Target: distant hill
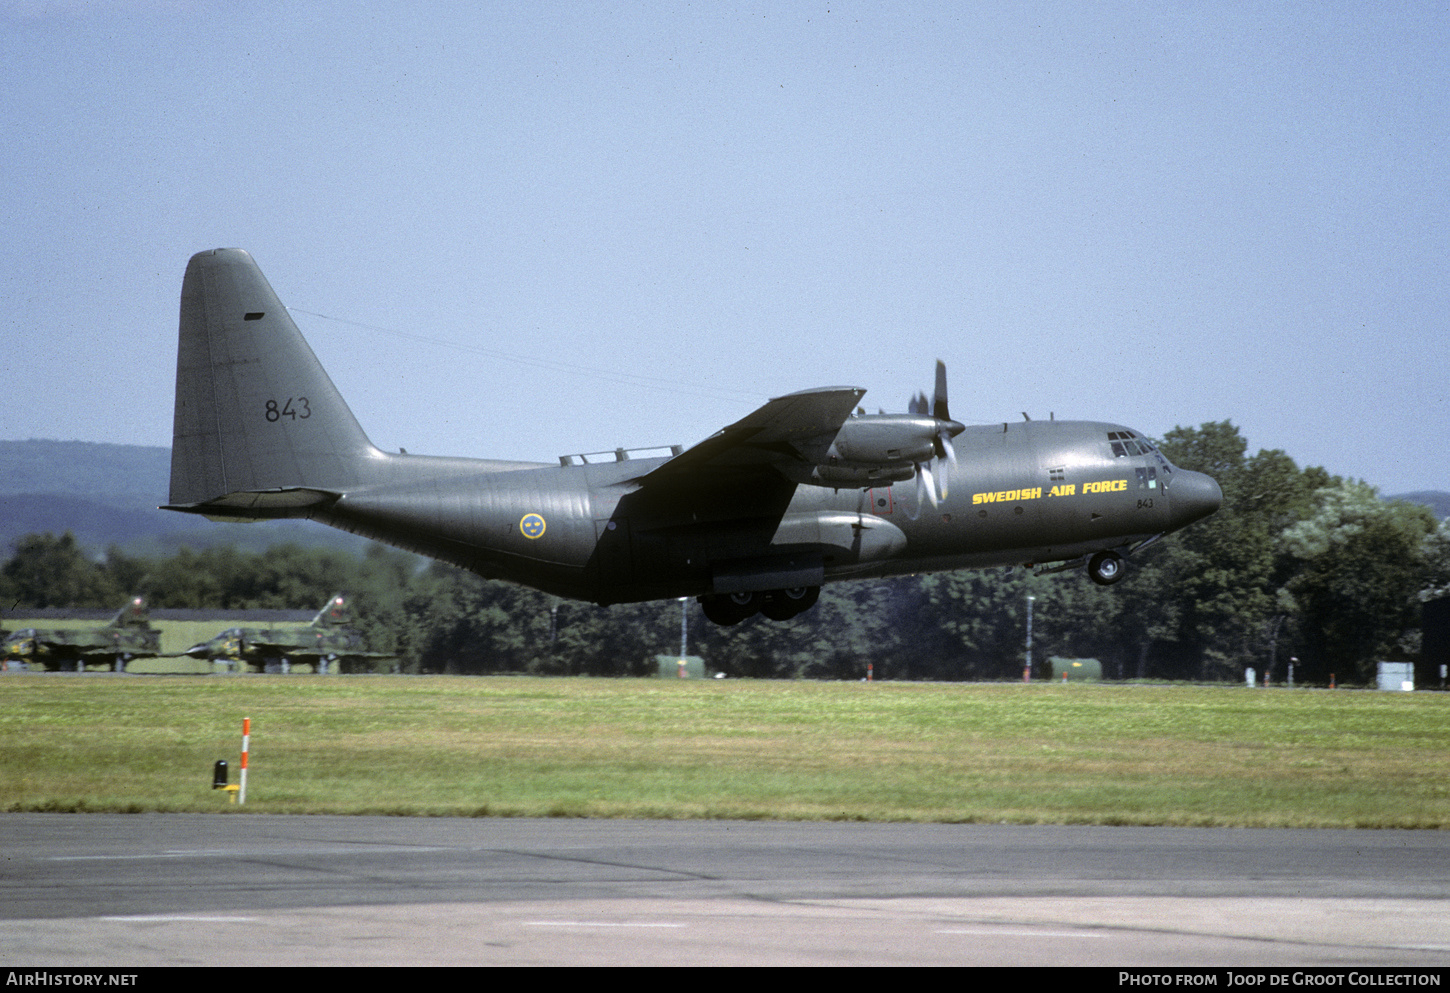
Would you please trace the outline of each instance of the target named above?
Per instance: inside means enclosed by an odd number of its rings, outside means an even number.
[[[28,533],[72,531],[80,544],[98,553],[115,544],[132,554],[167,555],[184,546],[196,548],[228,544],[257,552],[279,543],[358,549],[366,546],[366,540],[304,521],[259,522],[247,524],[217,524],[200,517],[159,510],[169,496],[170,448],[45,440],[0,441],[0,561],[9,556],[17,539]]]
[[[170,473],[170,448],[46,440],[23,441],[0,441],[0,497],[28,494],[47,494],[67,496],[135,510],[154,509],[167,499]]]
[[[1386,498],[1386,499],[1399,500],[1423,505],[1430,508],[1439,520],[1450,518],[1450,493],[1442,491],[1417,491],[1410,493],[1402,494]]]

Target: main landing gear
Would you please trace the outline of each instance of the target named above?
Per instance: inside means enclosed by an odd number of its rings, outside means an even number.
[[[817,585],[779,590],[706,595],[698,598],[707,619],[722,626],[734,625],[759,612],[771,620],[784,621],[801,613],[816,604],[820,590]]]

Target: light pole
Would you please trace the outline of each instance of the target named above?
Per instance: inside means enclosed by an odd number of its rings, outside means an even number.
[[[1029,595],[1027,599],[1026,644],[1026,663],[1024,671],[1024,682],[1031,682],[1033,662],[1032,656],[1033,610],[1034,597]]]
[[[681,632],[680,655],[681,659],[685,659],[687,652],[688,598],[682,597],[678,599],[681,605]]]

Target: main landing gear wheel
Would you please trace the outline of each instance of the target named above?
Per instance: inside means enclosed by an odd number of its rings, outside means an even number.
[[[787,620],[812,607],[817,601],[819,594],[819,587],[799,587],[773,591],[767,595],[760,611],[770,619],[780,621]]]
[[[1104,586],[1112,585],[1120,580],[1126,571],[1126,566],[1121,556],[1112,551],[1101,551],[1092,556],[1088,564],[1087,569],[1089,576],[1094,583]]]
[[[769,591],[706,595],[698,598],[707,619],[718,625],[729,626],[736,624],[757,613],[761,613],[772,620],[781,621],[787,620],[811,608],[818,601],[820,589],[817,585]]]
[[[732,626],[751,616],[760,610],[762,605],[762,595],[748,592],[723,595],[719,594],[700,597],[699,601],[707,619],[716,624],[724,626]]]

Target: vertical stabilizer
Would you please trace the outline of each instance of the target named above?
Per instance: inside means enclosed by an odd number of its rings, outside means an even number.
[[[186,271],[181,299],[170,501],[178,510],[236,494],[310,489],[329,491],[343,489],[365,478],[367,464],[383,456],[370,442],[251,256],[240,249],[218,249],[193,255]]]
[[[107,627],[117,629],[131,627],[146,628],[150,627],[148,610],[142,597],[137,596],[128,601],[117,613]]]
[[[350,612],[345,594],[339,593],[332,597],[329,601],[314,618],[310,626],[316,628],[323,628],[344,627],[351,622]]]

